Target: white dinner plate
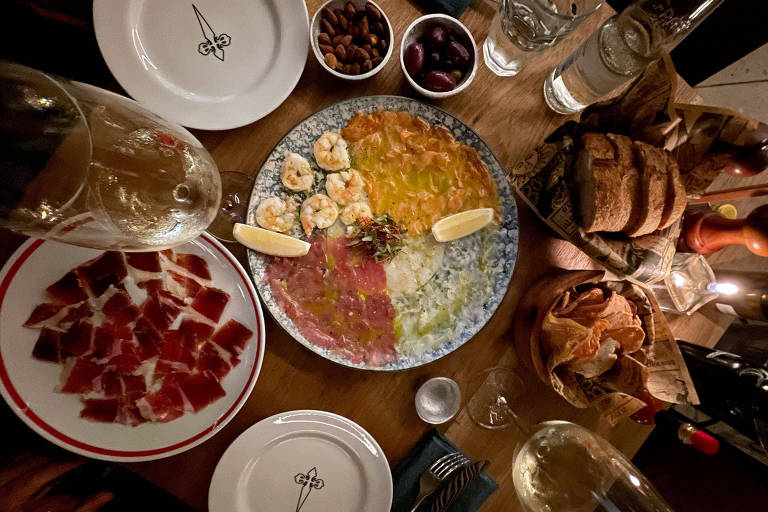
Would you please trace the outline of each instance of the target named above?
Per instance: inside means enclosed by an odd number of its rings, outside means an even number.
[[[50,441],[70,451],[98,459],[129,462],[158,459],[185,451],[209,439],[225,426],[240,409],[252,391],[261,367],[264,351],[264,323],[261,307],[252,283],[246,272],[230,252],[206,233],[197,239],[178,247],[175,251],[198,254],[207,261],[214,285],[229,293],[231,297],[222,315],[222,320],[234,318],[254,332],[237,366],[220,381],[226,395],[196,413],[187,412],[179,418],[167,423],[146,422],[134,427],[122,424],[94,422],[78,417],[83,405],[77,395],[55,392],[62,370],[62,365],[37,360],[32,357],[32,351],[40,331],[22,326],[36,305],[46,301],[45,289],[71,269],[104,252],[49,241],[30,239],[13,254],[0,272],[0,393],[16,414],[32,429]]]
[[[308,51],[309,26],[307,9],[304,0],[94,0],[93,12],[95,32],[100,50],[113,75],[132,97],[160,116],[188,127],[213,130],[235,128],[260,119],[278,107],[293,90],[304,68]]]
[[[372,436],[361,427],[347,418],[323,411],[304,410],[281,413],[265,419],[249,428],[232,443],[221,458],[213,475],[209,492],[209,512],[270,512],[274,511],[311,512],[389,512],[392,500],[392,479],[386,456]]]

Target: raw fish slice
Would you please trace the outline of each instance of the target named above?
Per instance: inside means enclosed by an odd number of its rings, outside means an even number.
[[[80,302],[86,300],[88,297],[79,280],[74,271],[71,271],[66,274],[57,282],[49,286],[46,290],[49,296],[56,302],[63,304],[71,304]]]
[[[191,307],[214,322],[218,322],[229,300],[229,294],[221,290],[210,287],[204,287],[197,295],[192,303]]]
[[[61,361],[60,352],[61,332],[46,328],[43,328],[40,334],[33,350],[33,357],[39,360],[53,362],[57,363]]]
[[[249,339],[253,336],[253,332],[249,329],[233,319],[231,319],[217,330],[211,340],[234,356],[239,356],[245,348]]]
[[[114,251],[107,251],[102,255],[78,267],[75,271],[80,282],[87,293],[94,297],[102,295],[111,285],[115,285],[121,282],[127,276],[127,271],[122,253]]]

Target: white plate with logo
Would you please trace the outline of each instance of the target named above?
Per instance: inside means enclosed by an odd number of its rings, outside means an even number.
[[[225,452],[215,469],[209,492],[209,511],[214,512],[263,512],[280,510],[302,512],[389,512],[392,500],[392,477],[386,457],[379,445],[367,431],[347,418],[323,411],[303,410],[281,413],[265,419],[249,428],[234,441]]]
[[[278,107],[295,87],[303,70],[308,52],[309,24],[305,0],[161,0],[94,0],[93,12],[95,32],[101,52],[114,76],[131,96],[157,114],[188,127],[215,130],[238,127],[260,119]]]

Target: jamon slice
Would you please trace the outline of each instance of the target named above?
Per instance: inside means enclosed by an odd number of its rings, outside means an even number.
[[[161,272],[160,256],[158,252],[125,253],[126,262],[129,266],[142,271],[149,272]]]
[[[151,421],[168,422],[183,415],[185,411],[184,399],[178,387],[170,380],[163,385],[159,391],[149,393],[135,402],[142,416]]]
[[[224,390],[216,379],[209,375],[198,373],[182,376],[178,381],[177,385],[195,412],[199,411],[211,403],[226,395]]]
[[[138,343],[139,351],[138,350],[139,356],[143,361],[158,354],[161,343],[160,333],[145,319],[140,316],[133,330],[133,334],[134,334]]]
[[[202,257],[193,254],[185,253],[178,253],[172,260],[175,264],[183,268],[192,274],[204,280],[209,281],[211,277],[207,263]]]
[[[78,321],[74,324],[63,334],[60,345],[62,357],[73,356],[82,356],[91,350],[92,343],[93,325],[86,319]]]
[[[142,360],[139,355],[139,348],[133,340],[123,340],[115,344],[119,353],[113,353],[106,364],[108,368],[121,375],[129,375],[136,371],[141,364]]]
[[[204,287],[197,295],[192,303],[191,307],[214,322],[218,322],[229,300],[229,294],[221,290],[211,287]]]
[[[94,390],[99,384],[97,380],[104,370],[103,366],[83,358],[67,358],[62,374],[64,383],[60,392],[67,393],[85,394]]]
[[[225,352],[222,356],[221,350],[212,343],[208,342],[202,348],[196,362],[196,369],[202,373],[208,373],[215,376],[216,380],[220,380],[228,374],[231,369],[239,363],[239,359]]]
[[[114,251],[107,251],[102,255],[78,267],[75,272],[80,282],[87,292],[92,296],[97,297],[104,293],[111,286],[119,283],[126,277],[127,272],[122,253]]]
[[[57,315],[66,305],[58,304],[42,303],[35,307],[30,316],[23,325],[24,327],[37,328],[42,327],[47,319],[49,320]]]
[[[111,423],[116,420],[120,406],[120,400],[116,398],[111,398],[107,399],[89,399],[83,400],[85,406],[80,412],[80,417],[95,421]]]
[[[195,363],[195,358],[190,349],[185,346],[182,335],[178,330],[164,332],[162,339],[163,340],[159,355],[159,363],[163,361],[174,364],[170,365],[178,371],[183,371],[187,372],[191,370]]]
[[[252,331],[235,320],[231,319],[217,330],[213,336],[212,341],[222,348],[234,356],[238,356],[242,353],[246,346],[248,341],[253,335]]]
[[[77,303],[88,299],[87,295],[74,271],[71,271],[66,274],[57,282],[49,286],[46,290],[49,296],[57,302],[65,305]]]
[[[53,362],[57,363],[60,362],[60,352],[61,332],[46,328],[43,328],[40,334],[33,350],[33,357],[39,360]]]
[[[185,306],[184,302],[166,291],[162,290],[154,294],[150,294],[141,306],[141,314],[156,330],[162,331],[168,328]]]
[[[108,321],[116,325],[125,325],[136,320],[140,313],[139,308],[133,303],[129,294],[125,290],[119,289],[103,304],[101,311]]]
[[[95,327],[92,340],[92,357],[99,359],[103,359],[108,358],[115,354],[119,353],[119,345],[121,340],[132,340],[132,331],[130,327],[123,325],[117,325],[110,323],[106,323],[102,325]]]
[[[168,290],[176,296],[183,299],[190,298],[194,298],[203,286],[195,280],[172,270],[167,270],[167,284]]]
[[[184,318],[183,316],[178,329],[182,336],[184,344],[194,353],[196,353],[200,345],[210,338],[214,331],[214,327],[208,324],[196,321],[190,318]]]

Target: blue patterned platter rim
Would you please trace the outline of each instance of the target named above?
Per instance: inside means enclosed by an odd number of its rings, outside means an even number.
[[[261,200],[272,195],[286,196],[280,177],[280,167],[285,154],[292,152],[299,153],[309,160],[314,170],[319,171],[312,157],[312,145],[326,130],[340,131],[358,111],[369,113],[379,110],[404,111],[421,117],[431,124],[444,126],[460,141],[475,149],[496,182],[503,218],[491,235],[490,255],[497,264],[488,272],[494,272],[489,282],[489,291],[480,304],[464,304],[463,310],[472,309],[468,314],[469,320],[458,326],[456,335],[436,348],[414,357],[399,353],[397,360],[381,366],[371,366],[364,362],[354,363],[329,349],[318,346],[306,339],[295,324],[280,308],[264,278],[271,257],[249,250],[248,257],[250,268],[258,291],[267,309],[279,325],[298,342],[325,358],[345,366],[368,370],[389,371],[405,370],[432,362],[454,351],[472,338],[490,319],[503,299],[512,276],[517,257],[519,237],[519,228],[517,207],[503,168],[491,150],[479,135],[461,121],[444,110],[405,97],[382,95],[347,99],[330,105],[306,118],[287,133],[276,145],[263,165],[255,181],[248,206],[247,223],[255,226],[255,210]],[[463,244],[470,252],[477,243],[477,233],[449,244]],[[297,224],[291,235],[304,239],[308,239]],[[313,194],[324,189],[324,178],[313,186]],[[323,172],[317,172],[315,176],[322,176]]]

